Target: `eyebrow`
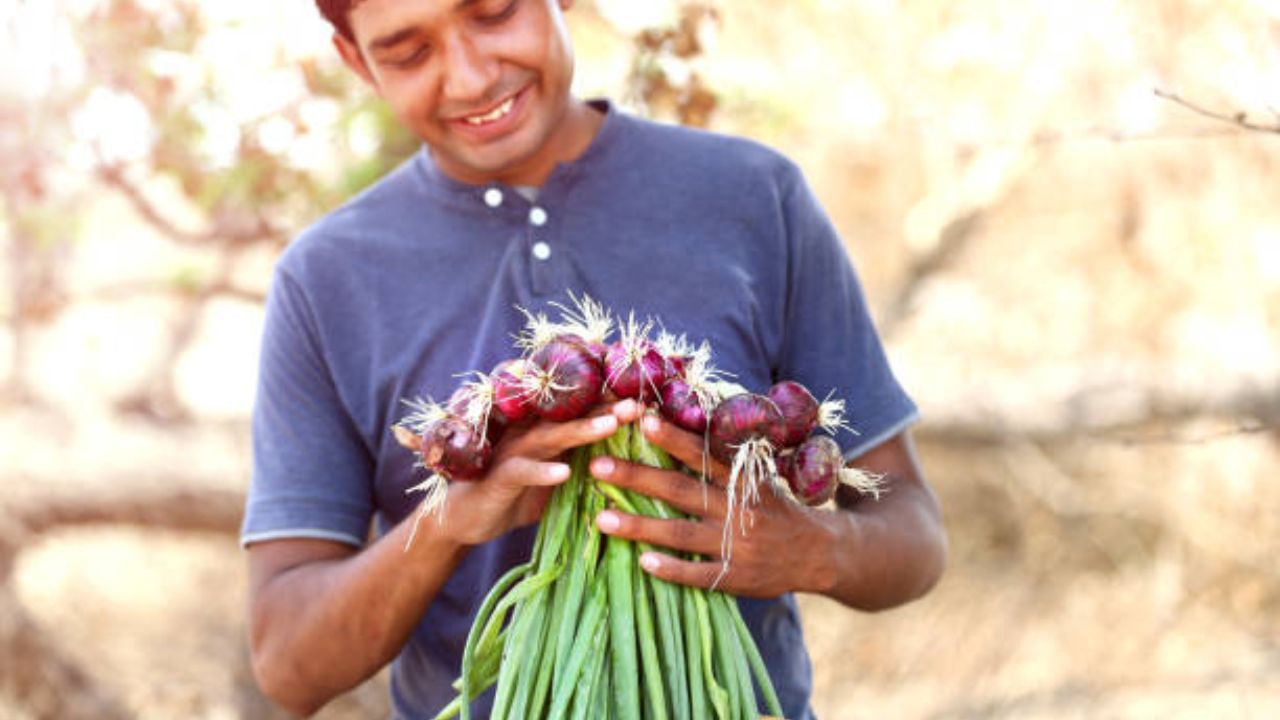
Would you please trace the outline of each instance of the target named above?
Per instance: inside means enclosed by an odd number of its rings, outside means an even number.
[[[412,27],[406,27],[373,40],[369,45],[370,51],[384,49],[392,47],[402,42],[416,34],[416,29]],[[455,10],[461,10],[476,4],[480,0],[458,0],[454,7]]]
[[[406,27],[373,40],[369,45],[370,50],[379,50],[392,47],[402,42],[416,34],[416,29],[412,27]]]

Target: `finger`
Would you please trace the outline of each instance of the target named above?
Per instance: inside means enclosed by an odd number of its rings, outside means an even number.
[[[659,546],[678,551],[709,555],[719,551],[721,536],[718,526],[694,520],[653,518],[628,514],[612,510],[604,510],[596,516],[597,527],[606,534]]]
[[[618,417],[611,413],[562,422],[541,421],[534,424],[523,433],[513,438],[511,442],[499,448],[499,453],[510,456],[517,455],[540,460],[546,460],[557,456],[569,449],[601,440],[613,434],[619,426]]]
[[[740,589],[736,583],[737,579],[731,569],[726,572],[726,565],[719,561],[694,561],[684,560],[662,552],[649,551],[641,554],[639,564],[648,574],[673,583],[707,589],[713,589],[737,594]]]
[[[652,498],[662,500],[684,513],[715,519],[723,518],[726,512],[727,502],[723,489],[700,481],[681,472],[661,469],[624,461],[608,456],[600,456],[592,460],[589,468],[593,477]]]
[[[729,467],[709,455],[704,436],[689,432],[661,418],[657,415],[650,414],[643,418],[641,426],[646,439],[662,448],[688,468],[721,484],[725,484],[729,476]]]
[[[632,399],[626,399],[612,404],[609,408],[617,419],[620,425],[631,423],[640,418],[644,412],[644,406]]]
[[[571,469],[568,464],[560,462],[544,462],[521,456],[512,456],[494,465],[490,473],[482,482],[515,489],[526,487],[549,487],[561,484],[570,477]]]

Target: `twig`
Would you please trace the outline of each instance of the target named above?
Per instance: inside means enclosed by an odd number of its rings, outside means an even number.
[[[1186,99],[1175,93],[1156,88],[1152,91],[1157,96],[1170,101],[1202,116],[1229,123],[1248,130],[1259,132],[1280,134],[1280,122],[1273,124],[1262,124],[1250,120],[1246,112],[1240,111],[1230,114],[1212,110]]]
[[[226,243],[236,245],[246,244],[261,240],[273,240],[282,235],[281,231],[259,216],[249,228],[217,226],[209,230],[200,232],[183,229],[165,215],[145,194],[140,188],[128,179],[118,165],[100,161],[97,170],[98,176],[104,183],[120,192],[128,201],[141,218],[165,236],[181,244],[192,245],[207,245],[217,243]]]
[[[198,295],[202,297],[227,297],[257,304],[265,303],[266,295],[262,291],[241,287],[225,280],[209,283],[198,283],[188,287],[174,282],[159,280],[141,280],[102,287],[70,298],[71,302],[96,301],[110,302],[130,299],[140,295]]]

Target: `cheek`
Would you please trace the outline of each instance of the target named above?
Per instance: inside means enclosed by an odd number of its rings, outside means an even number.
[[[402,124],[411,127],[419,126],[423,119],[433,116],[436,103],[436,94],[428,76],[415,75],[385,83],[383,97]]]

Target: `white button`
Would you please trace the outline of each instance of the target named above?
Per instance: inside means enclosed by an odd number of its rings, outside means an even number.
[[[502,204],[503,200],[503,194],[501,190],[497,188],[489,188],[484,193],[483,197],[485,204],[492,208],[496,208]]]
[[[540,207],[535,206],[530,210],[529,217],[530,222],[535,226],[544,226],[548,218],[546,211]]]
[[[532,253],[535,259],[544,261],[550,258],[551,252],[550,246],[546,242],[538,241],[532,247]]]

